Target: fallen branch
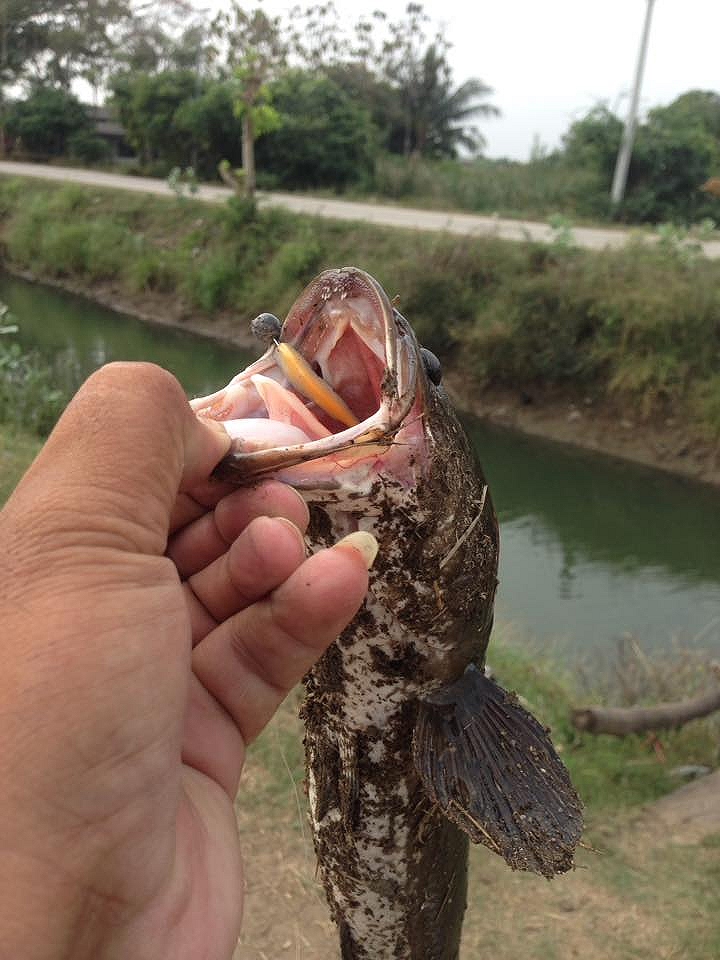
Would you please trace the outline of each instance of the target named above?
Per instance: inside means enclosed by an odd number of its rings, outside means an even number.
[[[720,708],[720,686],[699,696],[681,701],[664,703],[649,707],[613,708],[594,706],[574,709],[571,716],[573,724],[580,730],[598,734],[603,733],[619,736],[641,732],[679,727],[691,720],[706,716]],[[713,666],[714,672],[720,673],[718,666]]]

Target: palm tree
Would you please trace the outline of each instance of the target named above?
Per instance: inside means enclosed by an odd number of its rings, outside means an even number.
[[[402,91],[406,109],[406,152],[429,156],[456,156],[460,147],[476,154],[485,144],[485,138],[470,121],[500,115],[497,107],[483,101],[493,90],[478,78],[469,79],[457,87],[453,87],[451,70],[444,52],[433,43],[428,46],[413,74],[412,82]]]

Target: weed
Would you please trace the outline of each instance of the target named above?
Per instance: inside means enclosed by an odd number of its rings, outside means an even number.
[[[39,450],[42,440],[36,435],[28,431],[22,427],[16,428],[6,423],[0,422],[0,506],[4,503]]]
[[[183,285],[183,289],[188,295],[192,303],[209,313],[230,304],[233,288],[241,285],[241,279],[236,265],[226,251],[213,251],[194,266]]]
[[[65,405],[67,398],[55,385],[51,368],[35,354],[24,352],[18,343],[12,341],[12,335],[17,329],[8,314],[7,307],[0,305],[0,422],[18,430],[46,437]]]
[[[188,306],[209,315],[230,305],[240,315],[251,316],[263,309],[282,314],[314,272],[350,262],[375,274],[413,324],[421,340],[442,357],[461,350],[468,375],[480,383],[499,383],[520,390],[547,383],[635,404],[647,416],[657,413],[687,420],[695,431],[709,437],[720,436],[717,363],[720,352],[720,265],[697,254],[697,234],[663,226],[655,243],[635,240],[622,249],[593,252],[573,248],[570,213],[552,216],[556,239],[550,244],[511,244],[492,238],[459,238],[304,218],[277,209],[259,210],[253,202],[237,196],[217,209],[186,197],[182,204],[166,199],[24,181],[0,180],[0,210],[6,254],[11,261],[40,275],[85,281],[111,280],[135,294],[147,291],[174,293]],[[481,161],[458,174],[458,165],[407,164],[404,171],[389,161],[378,175],[409,178],[433,191],[434,175],[494,206],[494,173],[510,182],[521,174],[513,168]],[[558,198],[550,187],[559,171],[547,162],[536,187],[545,189],[547,203]],[[545,215],[567,207],[555,202]],[[713,223],[696,228],[708,233]]]
[[[199,187],[198,180],[193,167],[188,167],[184,170],[177,166],[174,166],[167,177],[167,185],[180,201],[187,196],[194,196],[198,191]]]
[[[580,733],[571,724],[571,711],[589,696],[604,700],[601,690],[580,692],[577,682],[564,673],[550,660],[534,659],[509,644],[493,640],[488,655],[493,670],[504,687],[515,689],[541,721],[551,727],[554,742],[570,771],[573,782],[591,814],[610,809],[623,809],[645,803],[666,793],[677,784],[667,773],[672,767],[691,762],[714,766],[717,761],[717,724],[712,717],[689,724],[679,730],[666,733],[662,739],[664,760],[657,755],[650,740],[640,735],[621,738]],[[688,695],[690,690],[696,689],[697,677],[693,664],[692,678],[687,669],[679,674],[676,660],[654,666],[656,673],[669,678],[675,673],[675,695]]]

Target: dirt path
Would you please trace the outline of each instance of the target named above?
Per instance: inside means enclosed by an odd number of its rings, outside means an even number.
[[[491,236],[514,241],[551,242],[554,236],[552,228],[544,223],[454,212],[443,212],[371,203],[365,203],[281,193],[258,193],[260,205],[282,207],[296,213],[342,220],[360,221],[398,228],[456,234],[466,236]],[[164,180],[109,173],[85,169],[3,161],[0,165],[0,174],[32,177],[171,196],[172,192]],[[638,229],[573,227],[572,232],[574,242],[581,247],[599,249],[624,246],[631,233],[637,235]],[[197,192],[197,198],[209,202],[222,202],[233,194],[227,187],[202,185]],[[706,257],[720,258],[720,240],[700,244]]]

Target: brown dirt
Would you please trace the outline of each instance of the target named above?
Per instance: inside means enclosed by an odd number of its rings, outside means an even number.
[[[497,425],[649,466],[720,487],[720,443],[702,439],[692,425],[672,417],[646,417],[636,408],[563,391],[538,388],[528,392],[523,392],[493,388],[484,390],[470,387],[457,372],[451,371],[445,376],[447,387],[455,403],[479,417]]]
[[[717,875],[720,828],[720,772],[689,785],[636,813],[604,820],[589,829],[588,848],[579,852],[577,869],[549,883],[540,877],[512,871],[483,847],[471,850],[470,900],[465,921],[461,960],[517,960],[632,960],[651,956],[657,960],[709,960],[718,945],[715,919],[720,908],[720,891],[709,879]],[[261,800],[266,772],[251,756],[237,814],[245,853],[247,888],[243,934],[233,960],[335,960],[339,955],[337,934],[330,920],[321,887],[315,877],[315,858],[302,807],[301,787],[288,776],[284,799],[276,796],[271,806]],[[288,730],[288,714],[275,721]]]

